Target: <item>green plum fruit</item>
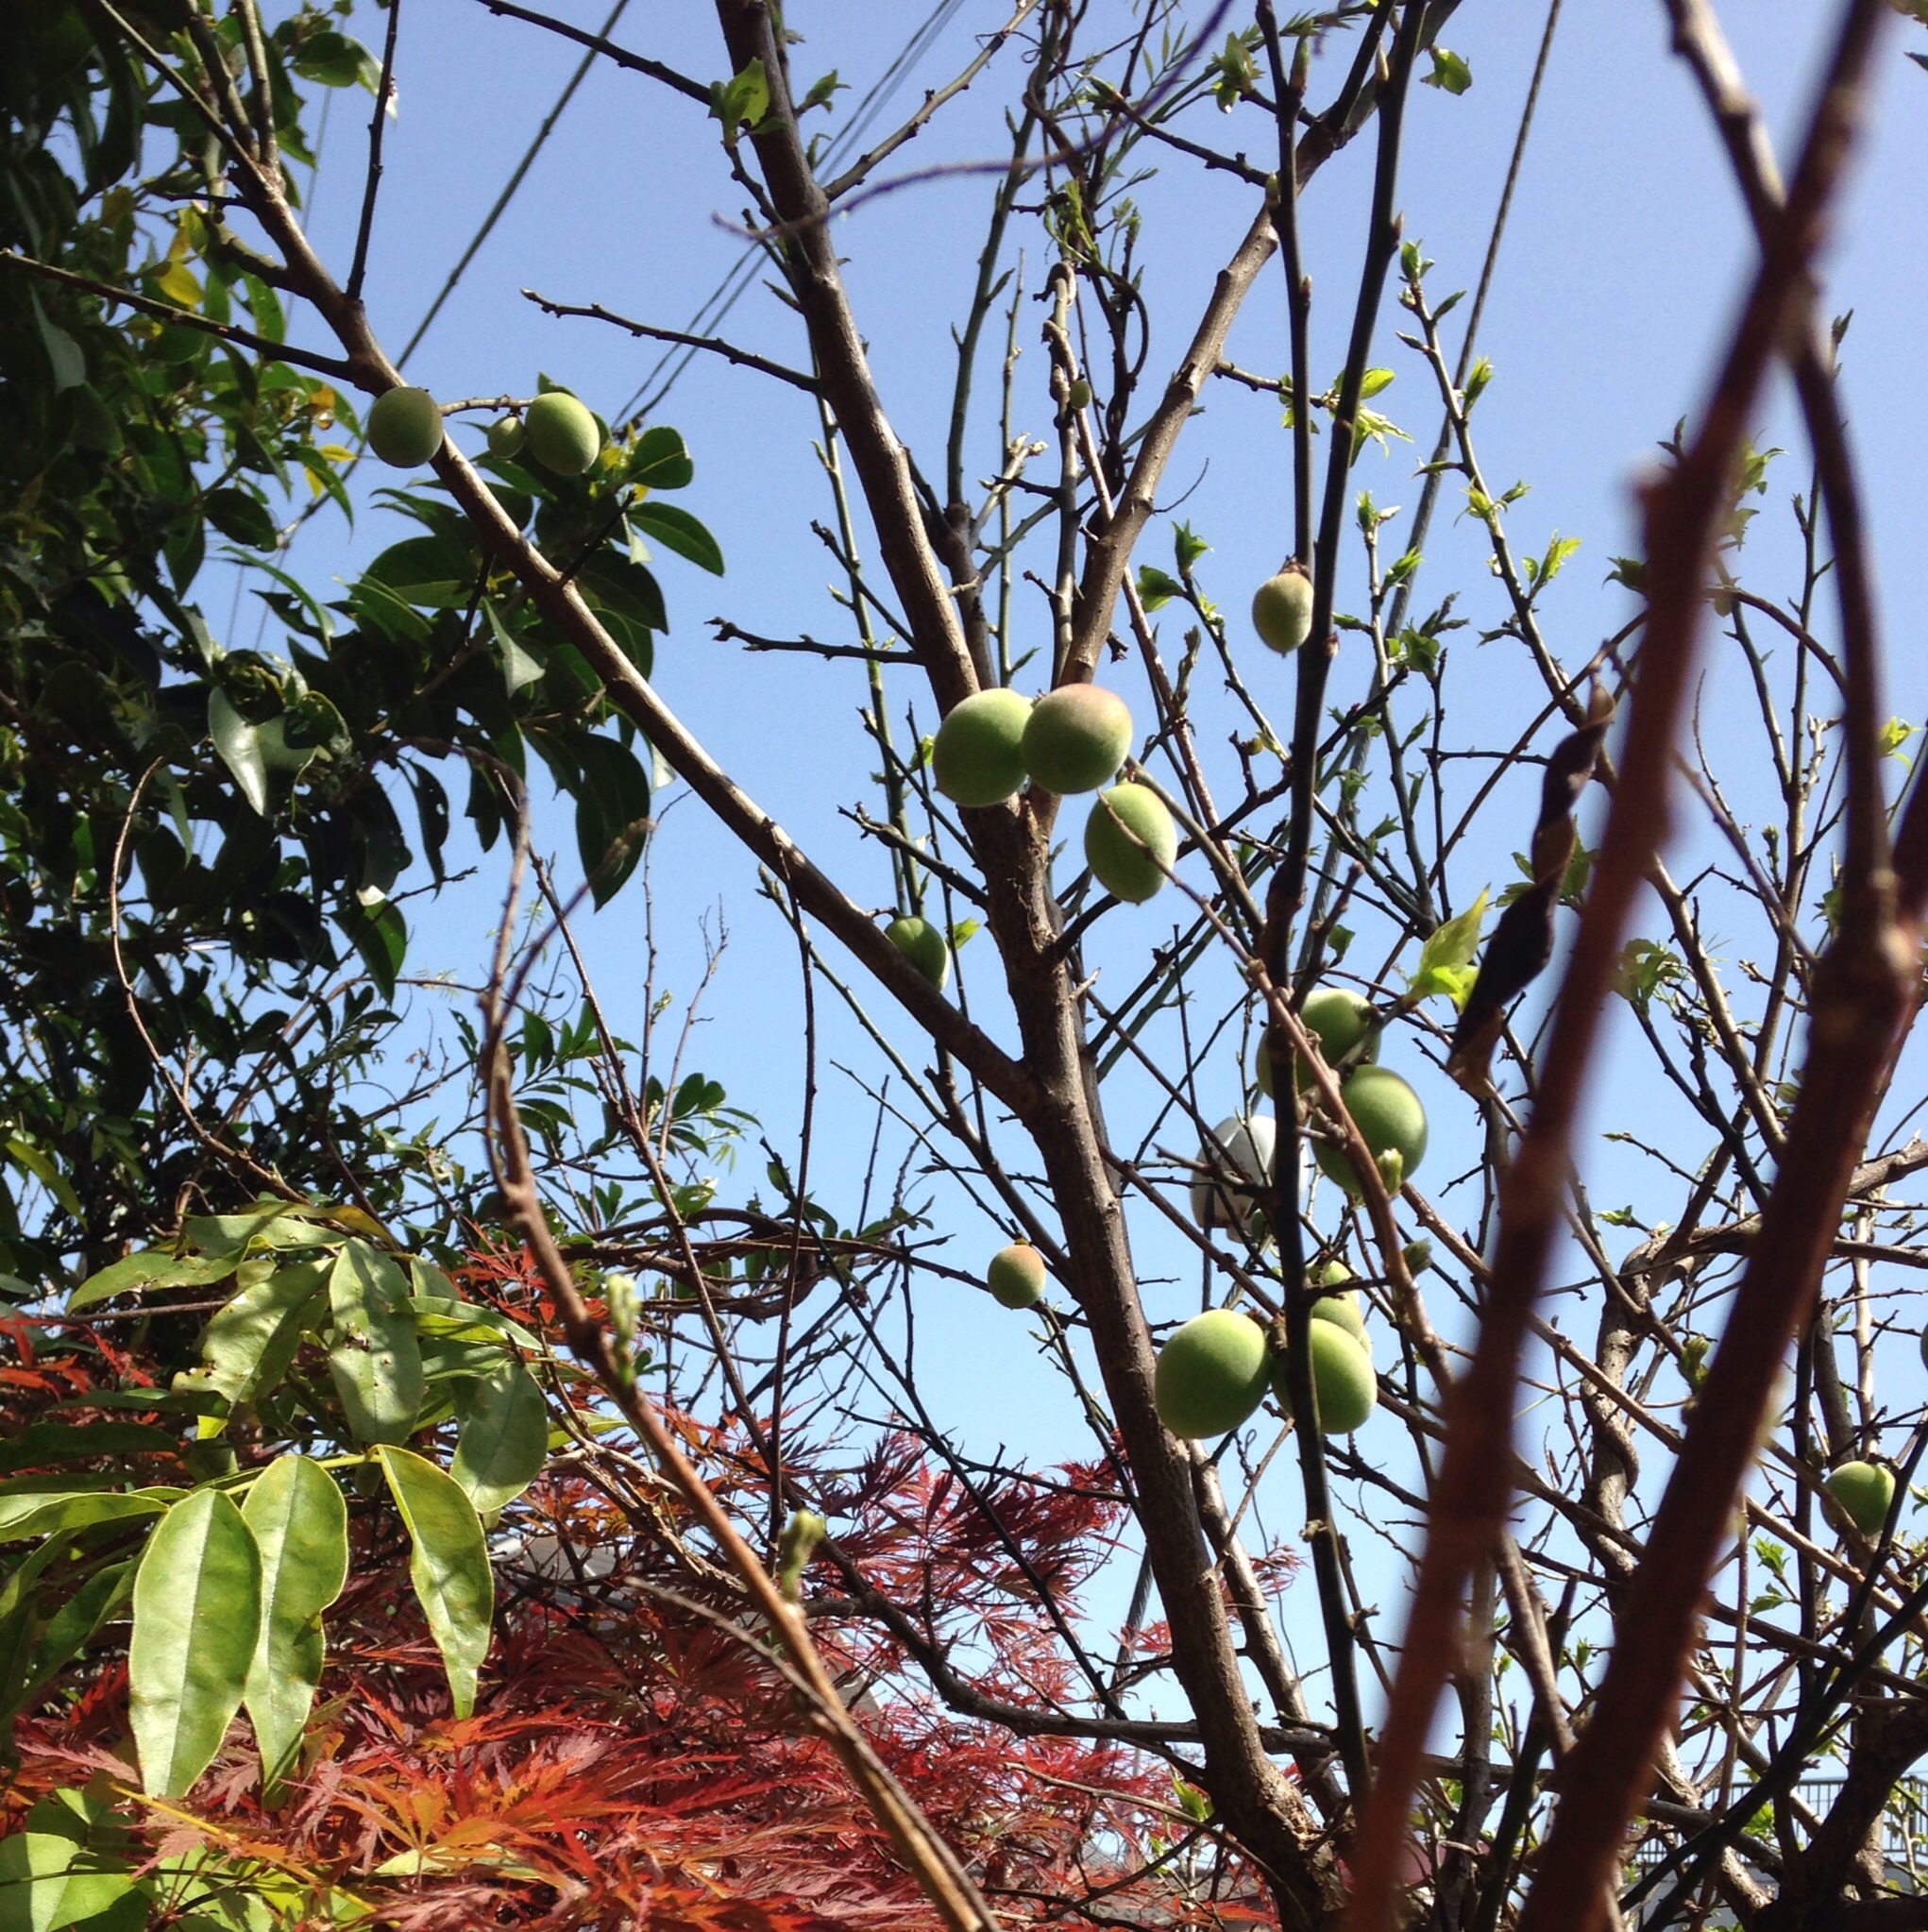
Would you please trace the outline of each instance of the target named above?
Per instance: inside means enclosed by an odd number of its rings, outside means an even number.
[[[593,414],[578,398],[565,391],[551,390],[540,395],[528,406],[524,424],[528,449],[537,462],[558,476],[581,476],[593,466],[601,448],[601,430]]]
[[[1345,1330],[1370,1349],[1360,1291],[1341,1285],[1353,1280],[1351,1272],[1343,1263],[1333,1261],[1311,1273],[1309,1279],[1312,1288],[1325,1291],[1311,1304],[1311,1314],[1312,1319],[1330,1323]]]
[[[1214,1308],[1186,1322],[1170,1336],[1157,1358],[1155,1401],[1163,1424],[1177,1437],[1194,1439],[1221,1436],[1241,1426],[1255,1412],[1264,1394],[1269,1375],[1269,1354],[1265,1330],[1248,1315],[1235,1310]]]
[[[1038,1250],[1027,1243],[1014,1243],[995,1253],[987,1269],[986,1286],[995,1300],[1007,1309],[1021,1310],[1035,1305],[1043,1295],[1047,1280],[1044,1263]]]
[[[1268,1182],[1276,1143],[1276,1126],[1270,1117],[1260,1115],[1247,1118],[1229,1116],[1213,1128],[1212,1141],[1202,1144],[1198,1158],[1199,1173],[1191,1185],[1190,1203],[1193,1220],[1205,1230],[1224,1228],[1249,1229],[1261,1193]]]
[[[1835,1467],[1826,1479],[1826,1488],[1857,1529],[1868,1538],[1878,1536],[1886,1520],[1897,1483],[1893,1469],[1886,1466],[1853,1459]]]
[[[1117,772],[1130,749],[1134,730],[1128,706],[1115,693],[1093,685],[1073,685],[1050,691],[1036,703],[1023,732],[1022,752],[1026,771],[1039,787],[1062,796],[1098,789]]]
[[[1302,1023],[1318,1040],[1321,1056],[1334,1067],[1364,1041],[1357,1058],[1360,1064],[1378,1061],[1381,1034],[1374,1027],[1372,1008],[1364,996],[1349,989],[1324,986],[1308,993],[1299,1010]],[[1257,1085],[1268,1098],[1274,1094],[1269,1053],[1262,1038],[1255,1062]],[[1301,1091],[1311,1084],[1311,1069],[1302,1062],[1296,1070],[1296,1084]]]
[[[1026,772],[1022,746],[1024,731],[1033,708],[1031,702],[1007,686],[983,689],[957,703],[943,720],[935,739],[932,765],[937,789],[962,806],[982,807],[997,804],[1014,795],[1025,782]]]
[[[1344,1081],[1341,1094],[1369,1150],[1380,1165],[1381,1176],[1393,1191],[1417,1170],[1428,1146],[1428,1125],[1420,1099],[1407,1082],[1388,1069],[1369,1064],[1358,1069]],[[1315,1145],[1315,1155],[1321,1169],[1357,1199],[1364,1193],[1349,1160],[1338,1146],[1322,1141]]]
[[[1363,1344],[1333,1321],[1313,1321],[1308,1329],[1316,1416],[1323,1434],[1348,1435],[1363,1425],[1377,1405],[1378,1386],[1369,1353]],[[1273,1391],[1289,1415],[1293,1412],[1283,1359],[1272,1364]]]
[[[522,450],[527,436],[521,418],[513,415],[505,415],[490,426],[487,434],[487,449],[490,455],[499,460],[512,460]]]
[[[366,420],[367,445],[381,461],[396,467],[414,468],[429,463],[440,450],[444,436],[444,419],[431,393],[419,387],[397,387],[382,393],[372,405]]]
[[[950,967],[949,946],[940,926],[920,917],[908,916],[895,919],[886,928],[886,936],[926,980],[940,991],[947,982]]]
[[[1168,808],[1149,787],[1126,782],[1097,795],[1086,825],[1084,844],[1087,861],[1099,883],[1119,899],[1135,905],[1147,901],[1162,888],[1177,852],[1177,828]]]
[[[1260,637],[1274,652],[1286,655],[1299,648],[1306,640],[1311,623],[1313,594],[1311,580],[1295,560],[1290,560],[1280,572],[1261,585],[1252,600],[1252,622]]]

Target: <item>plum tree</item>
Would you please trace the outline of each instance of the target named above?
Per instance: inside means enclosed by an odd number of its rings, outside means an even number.
[[[1254,596],[1251,613],[1253,625],[1261,641],[1276,652],[1289,655],[1306,641],[1311,623],[1313,594],[1312,581],[1296,559],[1290,559],[1278,573],[1262,583]]]
[[[942,929],[934,923],[915,915],[896,917],[886,928],[886,937],[935,988],[941,990],[947,982],[950,967],[949,946]]]
[[[1086,859],[1098,882],[1122,901],[1137,904],[1149,900],[1163,887],[1177,852],[1177,828],[1169,810],[1156,793],[1142,784],[1125,783],[1098,794],[1087,822],[1084,841]]]
[[[1255,1412],[1266,1390],[1271,1366],[1265,1330],[1248,1315],[1237,1310],[1220,1308],[1205,1312],[1181,1325],[1169,1338],[1158,1356],[1155,1377],[1155,1397],[1159,1417],[1175,1435],[1192,1440],[1222,1435],[1241,1426]]]
[[[986,1285],[992,1297],[1006,1308],[1017,1310],[1033,1306],[1041,1298],[1047,1282],[1045,1264],[1040,1252],[1026,1242],[1008,1245],[993,1256],[987,1269]]]
[[[978,691],[959,702],[943,719],[933,744],[932,771],[939,791],[964,806],[985,807],[1009,798],[1021,788],[1027,775],[1022,743],[1033,704],[1019,692],[1002,686]]]
[[[559,476],[578,476],[585,473],[596,461],[601,448],[601,429],[592,412],[574,396],[565,391],[550,390],[535,398],[525,413],[524,427],[529,453],[540,464]]]
[[[1360,1067],[1343,1084],[1342,1096],[1369,1150],[1379,1163],[1388,1187],[1394,1190],[1418,1168],[1428,1146],[1428,1126],[1424,1109],[1411,1086],[1398,1075],[1376,1064]],[[1323,1171],[1357,1198],[1364,1192],[1351,1162],[1341,1147],[1323,1139],[1315,1144],[1316,1159]],[[1394,1157],[1397,1161],[1396,1178],[1392,1171]]]
[[[419,387],[396,387],[381,394],[369,410],[366,424],[367,445],[381,461],[395,467],[414,468],[429,463],[440,449],[445,432],[441,411],[431,392]]]
[[[1871,1538],[1878,1535],[1886,1523],[1897,1485],[1894,1470],[1886,1465],[1856,1459],[1840,1464],[1826,1477],[1826,1488],[1849,1518],[1863,1534]]]
[[[1321,1433],[1331,1435],[1350,1434],[1363,1424],[1377,1405],[1378,1386],[1367,1347],[1334,1320],[1315,1320],[1307,1325],[1316,1415]],[[1285,1359],[1281,1354],[1271,1364],[1273,1392],[1288,1415],[1292,1415]]]
[[[1133,723],[1128,706],[1115,693],[1094,685],[1074,685],[1052,690],[1037,703],[1024,728],[1022,743],[1023,762],[1032,780],[1042,788],[1064,796],[1094,790],[1108,782],[1122,766],[1133,741]]]

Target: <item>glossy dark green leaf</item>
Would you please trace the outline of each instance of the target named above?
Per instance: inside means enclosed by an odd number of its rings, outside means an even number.
[[[209,697],[209,730],[217,753],[234,778],[245,799],[258,814],[266,815],[268,801],[267,770],[256,728],[235,707],[225,691],[213,690]]]
[[[499,1511],[523,1492],[540,1472],[547,1454],[550,1421],[540,1387],[519,1361],[506,1357],[489,1373],[476,1379],[456,1401],[460,1435],[450,1472],[479,1513]]]
[[[417,608],[465,609],[474,595],[480,561],[473,549],[436,535],[403,540],[381,552],[367,568],[363,580],[382,585],[400,601]]]
[[[389,1487],[412,1539],[411,1578],[444,1661],[457,1717],[467,1717],[473,1712],[478,1670],[488,1651],[493,1606],[493,1581],[482,1522],[464,1490],[434,1463],[392,1446],[379,1451]]]
[[[260,498],[239,485],[229,485],[211,491],[202,505],[209,522],[218,533],[250,549],[273,551],[279,544],[279,532],[273,517]]]
[[[581,738],[575,746],[581,776],[576,817],[579,855],[597,907],[605,904],[629,878],[639,862],[648,827],[651,795],[649,776],[634,753],[614,738],[599,736]]]
[[[330,1352],[330,1371],[355,1440],[367,1444],[399,1444],[407,1439],[421,1405],[423,1383],[421,1356],[409,1299],[407,1278],[394,1260],[362,1241],[350,1241],[344,1246],[329,1276],[329,1296],[337,1337]]]
[[[288,1774],[297,1754],[326,1655],[322,1615],[338,1598],[348,1575],[347,1511],[337,1483],[317,1464],[296,1453],[279,1457],[252,1484],[242,1512],[255,1537],[262,1560],[262,1613],[255,1652],[247,1673],[245,1697],[261,1753],[264,1786],[271,1787]]]
[[[651,535],[667,549],[712,573],[722,576],[725,569],[724,557],[715,537],[693,515],[676,505],[646,500],[629,512],[629,521]]]
[[[369,908],[356,906],[337,916],[337,922],[351,941],[383,1000],[392,998],[399,972],[407,955],[408,928],[399,907],[385,899]]]
[[[175,1507],[150,1535],[134,1585],[134,1618],[129,1649],[130,1723],[134,1733],[144,1788],[155,1798],[182,1798],[212,1761],[242,1702],[261,1617],[262,1566],[254,1536],[234,1503],[219,1490],[201,1489]]]
[[[174,1452],[178,1448],[177,1438],[162,1431],[142,1423],[100,1421],[83,1424],[35,1422],[0,1444],[0,1472],[37,1467],[48,1464],[112,1455],[120,1456]]]
[[[639,433],[627,460],[626,479],[630,483],[654,489],[673,489],[686,486],[693,480],[694,466],[680,432],[667,426],[651,426]]]

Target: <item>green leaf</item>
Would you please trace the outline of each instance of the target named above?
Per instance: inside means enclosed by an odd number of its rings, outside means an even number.
[[[266,817],[268,802],[266,765],[256,728],[238,711],[224,691],[216,689],[209,697],[209,728],[216,752],[231,773],[247,803],[258,815]]]
[[[280,1456],[253,1484],[242,1511],[261,1551],[262,1612],[257,1642],[245,1686],[245,1703],[261,1752],[264,1790],[287,1776],[296,1757],[326,1656],[322,1615],[338,1598],[348,1574],[347,1512],[338,1484],[319,1465],[296,1453]]]
[[[725,561],[719,543],[706,527],[689,512],[672,504],[646,501],[629,511],[628,521],[651,533],[667,549],[718,576],[724,574]]]
[[[1421,77],[1421,84],[1439,88],[1454,95],[1463,94],[1472,85],[1470,67],[1463,58],[1442,47],[1434,46],[1428,49],[1432,60],[1432,72]]]
[[[624,476],[627,483],[651,489],[674,489],[687,486],[694,477],[694,466],[681,434],[671,427],[658,426],[644,430],[636,438],[628,457]]]
[[[9,1540],[21,1534],[16,1526],[24,1523],[52,1500],[70,1496],[89,1495],[109,1489],[118,1479],[107,1473],[80,1472],[67,1475],[37,1474],[13,1478],[0,1484],[0,1540]]]
[[[549,1426],[547,1410],[539,1386],[519,1361],[505,1359],[489,1374],[477,1378],[465,1398],[458,1400],[459,1439],[450,1472],[479,1513],[497,1512],[522,1493],[540,1471],[547,1455]]]
[[[464,1490],[435,1464],[404,1449],[385,1446],[378,1451],[393,1496],[413,1541],[410,1576],[445,1664],[457,1717],[467,1718],[474,1708],[477,1672],[488,1650],[493,1604],[493,1580],[481,1521]]]
[[[355,906],[337,915],[336,922],[353,944],[382,999],[393,998],[397,980],[407,953],[408,932],[405,919],[396,904],[383,898],[371,906]]]
[[[713,113],[722,124],[725,142],[734,145],[743,126],[754,127],[769,110],[770,93],[767,73],[761,59],[754,57],[726,83],[713,83],[710,92]]]
[[[132,1878],[125,1870],[101,1870],[101,1857],[60,1834],[25,1831],[0,1840],[0,1932],[55,1932],[109,1909],[132,1888]]]
[[[33,1698],[59,1674],[127,1600],[133,1585],[136,1566],[132,1559],[105,1568],[85,1582],[53,1616],[33,1652],[25,1688],[26,1698]]]
[[[235,1503],[217,1489],[200,1489],[172,1509],[149,1538],[134,1586],[134,1618],[129,1651],[130,1714],[145,1790],[156,1798],[182,1798],[212,1761],[242,1702],[262,1613],[262,1563],[254,1537]]]
[[[37,1507],[11,1507],[12,1499],[0,1499],[0,1540],[32,1540],[105,1522],[163,1514],[178,1491],[154,1489],[126,1493],[76,1492],[70,1488],[67,1493],[39,1498]]]
[[[420,1349],[409,1306],[407,1278],[394,1260],[362,1241],[350,1241],[344,1246],[329,1276],[329,1296],[338,1338],[330,1351],[330,1372],[356,1441],[372,1444],[405,1442],[422,1404],[423,1381]]]
[[[1184,595],[1183,585],[1164,570],[1149,565],[1142,565],[1138,574],[1137,589],[1144,609],[1149,613]]]
[[[574,743],[581,777],[576,792],[579,855],[597,907],[607,903],[634,873],[641,856],[649,822],[651,797],[649,775],[632,752],[614,737],[585,735]]]
[[[270,511],[254,493],[235,484],[212,490],[204,500],[204,511],[210,524],[222,534],[249,549],[272,551],[279,547],[279,531]]]
[[[1480,928],[1489,895],[1483,889],[1475,903],[1461,914],[1438,926],[1423,944],[1418,969],[1409,977],[1409,990],[1422,997],[1445,992],[1457,1007],[1463,1007],[1476,976],[1471,964],[1480,945]]]
[[[458,542],[436,534],[404,540],[381,552],[364,572],[364,582],[372,580],[411,607],[465,610],[473,596],[481,561],[474,551]]]
[[[315,1262],[277,1268],[268,1261],[243,1263],[238,1278],[245,1278],[241,1291],[211,1316],[202,1337],[203,1381],[232,1406],[252,1402],[278,1384],[293,1361],[304,1335],[319,1325],[322,1296],[328,1282],[328,1263]]]
[[[0,1445],[0,1472],[84,1458],[175,1452],[178,1446],[174,1436],[148,1425],[127,1422],[103,1421],[82,1424],[34,1422]]]
[[[69,1314],[121,1295],[137,1294],[152,1288],[205,1287],[224,1280],[233,1272],[234,1263],[230,1257],[176,1257],[162,1248],[127,1256],[106,1266],[86,1279],[70,1296],[65,1308]]]
[[[482,608],[501,655],[506,692],[509,697],[544,676],[548,665],[532,641],[518,640],[499,614],[492,600],[484,600]]]
[[[81,1205],[70,1183],[45,1153],[19,1135],[9,1135],[5,1142],[6,1150],[15,1162],[45,1186],[64,1211],[76,1219],[84,1219]]]

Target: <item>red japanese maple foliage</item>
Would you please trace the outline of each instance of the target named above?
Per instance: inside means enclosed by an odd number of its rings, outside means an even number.
[[[732,1581],[623,1434],[587,1428],[496,1526],[497,1630],[474,1717],[454,1719],[440,1660],[407,1585],[407,1541],[390,1508],[369,1498],[352,1509],[352,1581],[327,1618],[330,1656],[297,1774],[269,1809],[245,1723],[184,1804],[161,1805],[140,1796],[127,1724],[125,1626],[110,1629],[15,1725],[16,1770],[0,1801],[0,1836],[20,1828],[35,1803],[78,1786],[112,1800],[133,1847],[159,1861],[214,1853],[243,1890],[258,1886],[286,1922],[341,1921],[361,1907],[409,1932],[496,1925],[770,1932],[928,1927],[933,1914],[826,1746],[811,1734]],[[992,1905],[1010,1919],[1174,1925],[1274,1919],[1260,1890],[1219,1845],[1204,1801],[1156,1756],[1116,1742],[1040,1734],[1078,1694],[1076,1593],[1106,1555],[1124,1509],[1103,1463],[967,1481],[913,1433],[882,1432],[838,1461],[792,1435],[784,1454],[837,1511],[838,1563],[820,1557],[804,1578],[813,1632],[887,1764],[965,1859]],[[104,1381],[151,1384],[156,1373],[89,1330],[51,1356],[16,1322],[0,1363],[0,1424],[8,1432]],[[676,1415],[688,1448],[720,1496],[760,1534],[770,1512],[762,1469],[729,1431]],[[473,1271],[465,1289],[511,1303],[524,1321],[544,1313],[521,1270],[499,1259]],[[588,1393],[575,1390],[578,1419],[595,1417]]]

